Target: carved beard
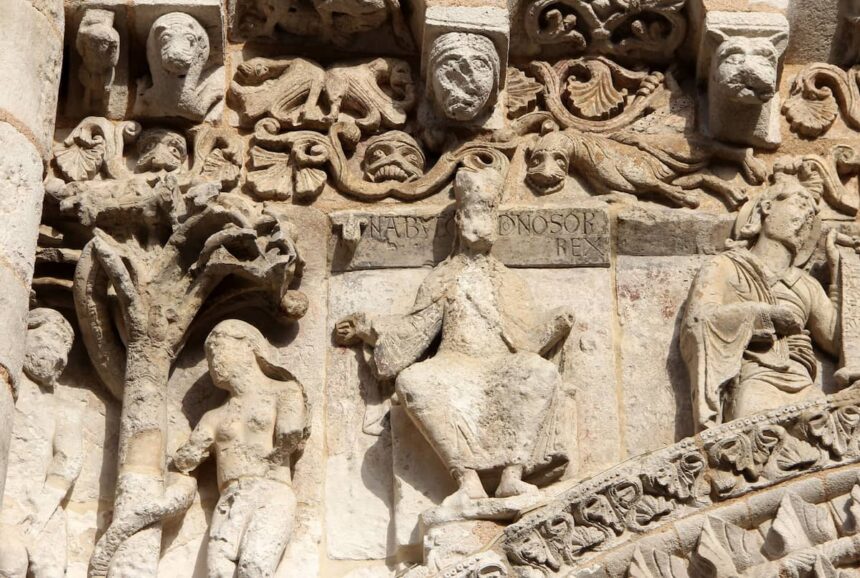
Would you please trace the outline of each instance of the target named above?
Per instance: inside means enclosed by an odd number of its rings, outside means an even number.
[[[422,176],[423,172],[421,168],[415,165],[398,153],[394,153],[380,160],[366,166],[365,171],[366,177],[372,182],[376,183],[390,181],[394,181],[404,183],[416,180]]]

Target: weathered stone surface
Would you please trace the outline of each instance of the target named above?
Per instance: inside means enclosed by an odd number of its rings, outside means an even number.
[[[625,456],[634,456],[646,451],[655,450],[693,433],[689,384],[686,371],[678,344],[678,334],[681,316],[691,283],[703,260],[699,256],[653,257],[621,256],[618,260],[617,284],[619,321],[623,335],[621,350]]]
[[[50,19],[26,0],[3,0],[0,10],[4,14],[3,29],[16,32],[4,33],[0,42],[0,76],[5,79],[5,87],[0,93],[0,120],[10,123],[25,134],[44,156],[48,156],[53,136],[63,50],[62,8],[58,10],[59,19]],[[43,4],[55,8],[62,3],[53,1]]]
[[[0,0],[0,358],[0,471],[7,495],[1,510],[0,575],[175,578],[455,578],[587,576],[610,578],[804,577],[847,578],[860,571],[860,405],[860,332],[860,2],[791,0],[159,0]],[[77,342],[55,387],[50,382],[70,339],[69,322]],[[27,346],[29,373],[15,382]]]

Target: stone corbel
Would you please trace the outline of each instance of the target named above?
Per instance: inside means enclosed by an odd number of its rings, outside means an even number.
[[[422,74],[425,80],[425,102],[422,116],[439,124],[452,124],[491,129],[502,128],[504,121],[504,92],[510,40],[510,26],[508,9],[494,6],[430,6],[426,9],[423,27],[421,61]]]
[[[74,50],[70,51],[72,73],[66,105],[71,116],[90,114],[101,115],[111,119],[120,119],[124,117],[128,104],[128,39],[126,27],[126,9],[125,4],[105,3],[88,3],[80,7],[72,17],[71,27]]]
[[[707,107],[707,130],[717,140],[765,148],[776,148],[781,142],[779,118],[780,100],[778,91],[783,61],[782,57],[788,44],[789,24],[784,15],[772,13],[729,12],[714,11],[705,17],[698,58],[698,76],[700,84],[706,87],[707,98],[703,101]]]
[[[205,0],[181,11],[179,6],[167,4],[135,5],[135,18],[132,33],[141,46],[145,44],[148,73],[137,81],[134,115],[146,117],[179,117],[194,121],[213,121],[221,117],[226,85],[223,58],[224,47],[220,2],[216,0]]]

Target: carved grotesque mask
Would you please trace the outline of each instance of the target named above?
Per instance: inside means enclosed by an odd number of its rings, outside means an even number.
[[[526,180],[528,184],[536,193],[544,195],[560,191],[564,186],[569,169],[570,149],[570,139],[562,132],[553,132],[541,137],[531,150],[528,159]]]
[[[400,131],[391,131],[372,138],[368,142],[362,165],[364,172],[365,179],[374,183],[392,181],[404,183],[416,180],[424,174],[425,164],[425,157],[418,144],[410,135]]]
[[[498,199],[503,180],[500,172],[493,169],[476,170],[463,168],[458,171],[454,183],[457,211],[455,217],[462,246],[476,253],[488,253],[496,241],[497,209]]]
[[[749,104],[762,104],[770,101],[777,91],[779,49],[775,43],[779,43],[781,37],[767,38],[725,37],[717,50],[714,61],[711,81],[716,82],[725,89],[728,97],[738,102]]]
[[[437,105],[443,114],[451,119],[459,121],[469,121],[481,114],[494,97],[498,86],[500,63],[494,44],[487,38],[479,35],[466,33],[449,33],[441,36],[434,42],[430,55],[429,64],[431,73],[430,82]]]
[[[169,74],[180,77],[187,74],[195,65],[201,67],[209,57],[209,47],[207,34],[199,22],[189,15],[177,12],[164,15],[153,24],[147,44],[151,67],[156,65],[152,61],[154,56],[161,68]]]
[[[181,168],[187,157],[187,148],[185,138],[181,135],[175,132],[162,129],[153,129],[144,132],[138,141],[139,157],[136,167],[137,172],[156,172],[161,171],[172,172]]]
[[[56,380],[66,367],[68,356],[72,346],[74,335],[72,328],[63,316],[58,312],[50,309],[40,308],[31,311],[28,318],[28,331],[26,341],[26,350],[24,366],[24,371],[30,379],[44,386],[52,386]]]

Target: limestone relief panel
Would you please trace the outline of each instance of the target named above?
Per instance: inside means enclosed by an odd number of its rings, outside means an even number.
[[[0,575],[59,577],[483,578],[780,576],[846,578],[858,575],[860,314],[860,128],[856,2],[720,0],[531,0],[519,2],[412,0],[90,0],[0,0],[0,70],[11,89],[0,89],[0,148],[3,152],[0,246],[2,352],[0,383]]]

